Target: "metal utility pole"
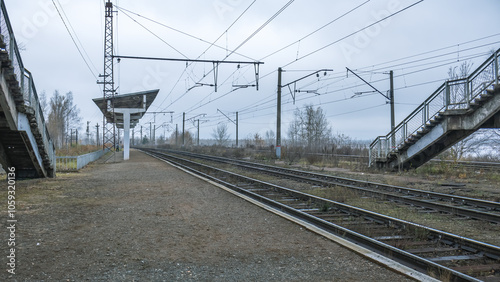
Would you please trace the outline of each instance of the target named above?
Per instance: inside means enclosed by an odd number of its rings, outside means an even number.
[[[90,145],[90,134],[89,127],[90,121],[87,121],[87,126],[86,130],[87,138],[87,145]]]
[[[199,139],[200,133],[200,129],[199,124],[200,126],[200,121],[198,118],[197,123],[197,146],[199,146]]]
[[[140,135],[140,144],[143,144],[143,127],[141,124]]]
[[[391,131],[395,129],[395,118],[394,99],[394,90],[393,77],[393,73],[392,69],[389,73],[390,79],[390,85],[389,96],[388,96],[384,94],[368,82],[362,78],[354,72],[348,68],[346,68],[348,72],[350,72],[353,74],[369,86],[375,90],[372,92],[377,92],[380,94],[389,101],[391,113],[390,112],[391,118]],[[360,94],[365,92],[360,92],[356,94]],[[394,139],[393,142],[394,144]]]
[[[183,116],[182,131],[182,146],[186,145],[185,144],[185,112],[183,112]]]
[[[115,131],[115,127],[114,98],[115,94],[114,83],[113,48],[113,5],[111,0],[107,0],[105,4],[105,25],[104,48],[104,71],[102,75],[98,75],[104,80],[98,83],[103,85],[103,97],[106,104],[106,110],[103,117],[103,150],[107,149],[114,150],[116,142]],[[109,116],[111,120],[107,120],[106,116]]]
[[[150,136],[149,143],[151,143],[152,137],[152,122],[150,122]]]
[[[238,139],[239,141],[238,134],[239,130],[238,129],[238,112],[236,112],[236,146],[238,149]]]
[[[77,147],[78,145],[78,129],[76,129],[76,136],[75,138],[76,142]]]
[[[163,131],[164,135],[163,133],[164,142],[165,144],[167,139],[166,138],[166,124],[165,123],[161,126],[163,126],[164,132]]]
[[[393,72],[392,69],[389,73],[390,77],[390,87],[389,96],[390,100],[391,116],[391,131],[394,131],[395,127],[395,108],[394,103],[395,105],[394,96],[394,89],[393,76]],[[396,142],[395,137],[393,134],[392,137],[391,143],[393,148],[396,146]]]
[[[278,75],[277,96],[277,122],[276,143],[276,155],[279,160],[281,157],[281,108],[282,82],[282,74],[283,70],[280,66],[278,69]]]
[[[157,146],[156,145],[156,123],[153,127],[153,145]]]
[[[393,76],[393,72],[392,69],[389,73],[390,77],[390,90],[389,95],[391,110],[391,131],[395,129],[395,118],[394,99],[394,89]]]
[[[175,145],[178,146],[178,124],[176,124],[175,137]]]
[[[97,146],[101,145],[99,143],[100,138],[99,137],[99,125],[97,122],[96,127],[96,144]]]
[[[159,112],[147,112],[144,114],[152,114],[154,115],[154,119],[153,123],[155,124],[154,129],[153,136],[152,141],[153,139],[153,144],[157,145],[156,144],[156,134],[155,136],[156,128],[156,114],[163,114],[170,113],[171,115],[171,122],[173,122],[173,119],[172,114],[175,112],[171,111],[163,111]]]
[[[300,90],[296,90],[296,83],[311,76],[315,75],[319,78],[319,73],[323,71],[325,76],[328,71],[334,71],[331,69],[322,69],[309,74],[282,86],[282,73],[284,70],[280,67],[278,69],[277,102],[277,121],[276,144],[276,154],[277,158],[281,159],[281,100],[282,88],[288,87],[292,96],[294,102],[295,104],[295,93],[300,92],[314,93],[320,95],[314,90],[306,90],[308,91]],[[293,93],[290,87],[293,83],[294,88]]]
[[[195,127],[197,127],[197,146],[199,146],[200,127],[200,118],[196,119],[196,117],[203,116],[203,117],[207,115],[205,114],[199,114],[199,115],[192,117],[186,120],[187,121],[192,120]],[[208,120],[201,120],[202,123],[208,122]]]

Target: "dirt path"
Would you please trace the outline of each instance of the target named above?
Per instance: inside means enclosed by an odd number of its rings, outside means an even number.
[[[403,277],[379,266],[325,239],[215,187],[139,152],[132,151],[130,161],[108,164],[95,164],[75,174],[61,174],[55,179],[18,181],[17,187],[16,270],[16,275],[9,275],[5,270],[1,277],[19,280],[112,281],[170,281],[175,280],[238,281],[406,281]],[[1,219],[2,238],[8,238],[7,215],[3,210]],[[1,243],[3,253],[8,253],[7,240]],[[6,199],[6,188],[2,187],[2,197]],[[7,258],[3,254],[1,261],[5,267]]]

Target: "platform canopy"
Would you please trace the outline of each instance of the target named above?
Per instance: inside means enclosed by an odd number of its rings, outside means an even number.
[[[117,95],[114,98],[114,108],[117,110],[114,115],[114,120],[112,113],[106,113],[106,117],[107,121],[111,123],[115,122],[117,128],[124,128],[124,114],[119,112],[119,109],[142,109],[144,110],[130,115],[130,128],[134,128],[138,123],[155,99],[160,89],[151,90],[132,93],[127,94]],[[92,99],[99,108],[103,114],[106,112],[106,103],[104,98],[97,98]]]

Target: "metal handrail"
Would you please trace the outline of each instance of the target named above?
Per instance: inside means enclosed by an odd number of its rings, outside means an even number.
[[[448,110],[465,110],[469,109],[472,102],[489,88],[499,84],[500,74],[499,70],[500,58],[500,48],[493,54],[468,76],[465,78],[450,80],[445,82],[431,95],[390,132],[386,135],[377,137],[370,145],[369,162],[371,167],[376,159],[385,159],[391,154],[398,154],[398,148],[406,142],[419,131],[425,128],[426,125],[442,113]]]
[[[8,15],[4,1],[2,0],[0,10],[0,35],[2,36],[6,46],[5,47],[10,59],[16,79],[18,80],[24,103],[21,108],[25,111],[27,115],[31,115],[35,118],[37,125],[36,130],[39,132],[33,132],[39,134],[42,139],[42,144],[37,144],[39,149],[46,150],[41,152],[46,154],[55,172],[55,146],[49,134],[36,90],[32,75],[29,71],[25,69]]]

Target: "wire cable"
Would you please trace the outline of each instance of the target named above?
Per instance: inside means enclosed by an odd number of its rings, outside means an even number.
[[[346,16],[365,5],[366,4],[372,0],[368,0],[350,10],[338,17],[326,24],[299,39],[277,50],[262,58],[261,61],[262,61],[296,44],[309,37],[337,21]],[[298,56],[295,58],[298,59]]]
[[[203,52],[196,58],[199,59],[204,54],[213,46],[218,46],[214,44],[225,34],[227,34],[228,30],[234,26],[243,16],[253,5],[256,1],[257,0],[254,0],[233,22],[215,41],[211,43],[211,45]],[[168,98],[173,92],[175,88],[178,84],[186,72],[188,66],[189,66],[193,63],[189,63],[183,71],[179,78],[175,84],[167,95],[162,101],[159,106],[160,108]],[[203,78],[198,81],[199,82],[214,70],[213,68],[209,73],[205,74],[204,74]],[[185,91],[176,101],[186,95],[188,91]],[[172,103],[163,110],[169,109],[168,108],[174,103]],[[240,54],[233,51],[236,53],[234,54]]]
[[[52,0],[52,2],[67,31],[71,38],[81,57],[84,61],[87,67],[97,81],[97,76],[92,69],[89,63],[85,57],[81,49],[83,49],[83,45],[82,48],[80,48],[75,39],[61,13],[54,0]],[[75,35],[76,37],[76,32]]]
[[[256,30],[233,50],[230,54],[226,55],[225,59],[224,60],[228,58],[230,56],[237,50],[240,48],[250,40],[256,35],[278,16],[294,2],[294,0],[291,0],[286,4],[279,10],[269,19]]]

